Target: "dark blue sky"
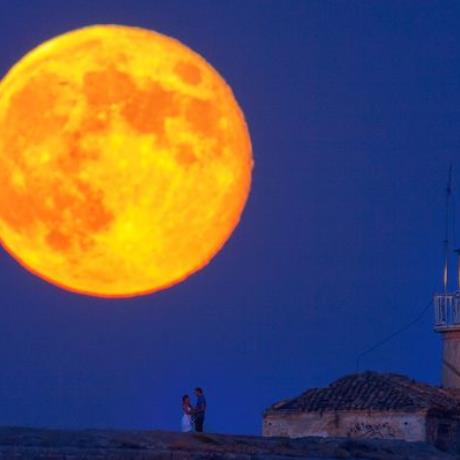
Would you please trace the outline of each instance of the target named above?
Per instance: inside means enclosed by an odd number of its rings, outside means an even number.
[[[140,0],[56,1],[0,0],[1,75],[29,49],[60,33],[93,23],[115,23],[145,27],[175,37],[200,53],[228,80],[246,115],[252,137],[255,160],[252,192],[241,223],[221,253],[203,270],[176,287],[150,296],[120,300],[90,298],[62,291],[27,273],[2,251],[0,256],[0,425],[180,429],[180,396],[198,385],[204,386],[209,404],[208,431],[260,433],[262,410],[273,402],[355,371],[356,355],[416,316],[441,284],[444,190],[449,162],[460,172],[460,4],[455,1],[221,1],[164,1]],[[440,338],[433,333],[431,309],[414,327],[363,359],[362,368],[404,373],[426,382],[440,383]]]

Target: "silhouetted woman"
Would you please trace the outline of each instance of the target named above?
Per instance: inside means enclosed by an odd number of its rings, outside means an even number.
[[[182,432],[190,432],[193,430],[192,421],[192,407],[189,396],[187,394],[182,397],[182,407],[183,411],[182,424]]]

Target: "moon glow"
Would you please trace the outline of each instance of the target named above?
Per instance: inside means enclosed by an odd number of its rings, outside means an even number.
[[[5,249],[27,269],[44,279],[65,289],[84,294],[105,297],[126,297],[149,293],[174,285],[206,265],[225,243],[238,223],[250,190],[252,159],[250,138],[243,114],[229,87],[215,69],[200,56],[176,40],[154,32],[138,28],[108,25],[86,27],[54,38],[35,48],[12,67],[0,84],[0,240]]]

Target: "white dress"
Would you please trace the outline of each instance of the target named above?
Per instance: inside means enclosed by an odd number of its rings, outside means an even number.
[[[192,418],[190,413],[187,413],[185,408],[184,407],[184,411],[181,424],[182,426],[182,432],[190,432],[193,430],[192,423]],[[189,411],[191,410],[190,406],[189,408],[188,407]]]

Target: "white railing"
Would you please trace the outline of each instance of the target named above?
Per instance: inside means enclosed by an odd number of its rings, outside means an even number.
[[[434,299],[435,328],[442,328],[452,326],[460,326],[460,291],[456,293],[435,294]]]

